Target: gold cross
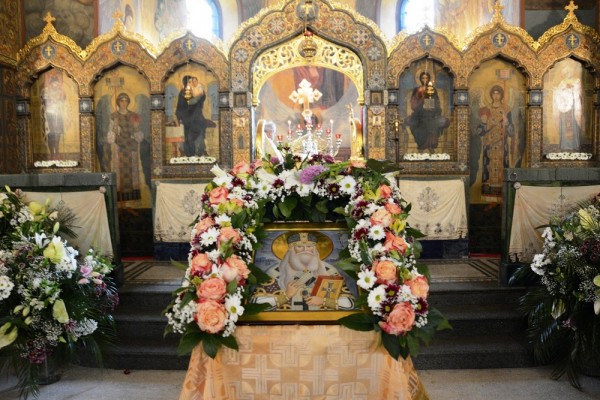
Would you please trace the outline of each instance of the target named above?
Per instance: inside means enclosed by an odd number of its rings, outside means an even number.
[[[53,17],[49,11],[46,16],[42,19],[48,24],[51,24],[57,19]]]
[[[565,10],[568,10],[569,12],[569,14],[573,14],[575,9],[576,11],[579,7],[574,4],[574,0],[570,0],[570,2],[568,6],[565,6]]]
[[[120,20],[123,16],[123,15],[120,10],[117,9],[112,15],[113,19],[118,20]]]
[[[494,39],[499,46],[503,45],[504,39],[503,34],[502,36],[499,32],[495,37]]]
[[[50,57],[52,55],[53,49],[50,45],[47,45],[44,50],[47,56]]]
[[[120,53],[122,49],[122,45],[120,41],[119,43],[118,41],[114,43],[114,47],[117,53]]]
[[[187,39],[185,42],[185,46],[188,51],[192,50],[193,46],[193,41],[191,39]]]
[[[425,35],[423,36],[423,40],[424,42],[426,47],[429,47],[429,45],[431,41],[431,37],[429,35]]]
[[[494,7],[495,13],[497,15],[501,15],[504,8],[505,7],[500,4],[500,0],[496,0]]]
[[[573,34],[571,34],[568,38],[569,41],[571,45],[571,47],[574,47],[576,42],[577,42],[577,37]]]

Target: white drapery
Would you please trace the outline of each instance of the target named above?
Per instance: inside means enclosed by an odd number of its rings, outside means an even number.
[[[463,238],[468,235],[468,228],[464,182],[460,179],[440,180],[405,180],[399,179],[399,185],[402,195],[412,206],[409,217],[407,221],[411,227],[418,229],[427,236],[423,240],[447,240]]]
[[[73,238],[67,237],[66,239],[69,245],[78,248],[81,254],[86,254],[88,250],[93,249],[107,256],[113,256],[113,251],[104,194],[97,190],[92,191],[70,192],[36,192],[28,191],[23,193],[27,201],[35,201],[44,205],[49,198],[50,200],[49,206],[53,208],[60,207],[68,208],[76,217],[71,228],[77,237]]]
[[[543,230],[542,226],[547,225],[552,217],[562,217],[581,201],[586,201],[600,192],[600,185],[568,187],[553,187],[529,186],[521,185],[516,191],[509,245],[509,255],[512,261],[530,262],[535,254],[541,252],[543,245],[541,234]]]
[[[178,243],[190,241],[191,229],[190,225],[194,219],[200,212],[200,200],[205,188],[206,184],[172,183],[159,182],[157,186],[156,195],[156,201],[154,221],[154,235],[155,241],[164,242],[173,242]]]

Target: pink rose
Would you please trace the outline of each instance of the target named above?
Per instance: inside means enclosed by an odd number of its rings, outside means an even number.
[[[202,281],[202,282],[197,289],[197,295],[200,299],[221,300],[226,293],[226,284],[224,280],[220,278],[214,277]]]
[[[415,320],[415,313],[409,302],[401,302],[403,303],[396,304],[388,316],[387,321],[380,321],[379,325],[386,333],[394,335],[403,335],[411,330]]]
[[[393,193],[391,187],[387,185],[381,185],[378,189],[379,192],[381,197],[386,198],[386,199],[391,197],[392,193]]]
[[[218,240],[218,246],[220,247],[222,244],[231,240],[232,245],[233,244],[237,243],[241,240],[241,236],[237,230],[231,227],[222,227],[220,233]]]
[[[204,253],[199,253],[192,258],[191,263],[191,269],[190,273],[194,276],[201,276],[206,273],[211,271],[212,263],[208,256]]]
[[[391,224],[392,220],[393,219],[391,214],[384,208],[380,208],[371,215],[370,220],[371,224],[374,225],[378,225],[383,227],[387,227]]]
[[[221,266],[220,271],[225,281],[229,283],[235,279],[239,282],[243,279],[247,279],[250,273],[250,271],[245,263],[239,256],[233,255],[225,260]]]
[[[396,236],[390,232],[386,232],[386,240],[384,244],[384,248],[388,251],[393,250],[397,250],[403,255],[408,247],[408,246],[404,238],[400,236]]]
[[[406,281],[403,283],[410,288],[412,293],[416,296],[421,298],[426,299],[428,295],[429,287],[427,279],[425,276],[420,276]]]
[[[244,161],[240,161],[232,168],[231,173],[236,176],[246,176],[253,173],[252,166],[248,164],[248,163]]]
[[[402,209],[395,203],[386,203],[384,206],[386,210],[390,213],[394,215],[400,214],[402,211]]]
[[[209,228],[215,224],[214,220],[210,217],[207,217],[197,222],[193,229],[196,230],[196,233],[199,234],[204,232]]]
[[[200,329],[209,333],[217,333],[225,328],[225,323],[227,319],[227,313],[224,305],[213,300],[203,300],[196,306],[196,322],[200,328]]]
[[[227,199],[229,192],[227,188],[223,186],[219,186],[211,190],[209,194],[209,201],[211,205],[214,205],[224,203]]]
[[[388,260],[381,260],[383,261],[376,260],[373,265],[373,270],[379,282],[393,282],[397,280],[397,270],[396,265],[392,261]]]

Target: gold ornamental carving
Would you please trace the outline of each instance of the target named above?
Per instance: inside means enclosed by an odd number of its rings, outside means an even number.
[[[254,106],[258,105],[258,94],[264,83],[272,76],[282,70],[305,65],[318,66],[333,69],[349,77],[357,88],[359,95],[358,101],[360,105],[364,103],[364,83],[362,62],[356,54],[347,48],[341,46],[314,35],[312,37],[316,45],[316,53],[309,61],[301,54],[300,47],[304,40],[304,34],[296,38],[264,52],[254,61],[252,72],[252,101]]]

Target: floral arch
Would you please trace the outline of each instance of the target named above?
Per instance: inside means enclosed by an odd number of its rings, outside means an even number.
[[[240,162],[227,172],[217,167],[213,168],[214,177],[201,200],[201,213],[194,222],[191,237],[191,249],[182,286],[174,292],[174,298],[165,313],[169,323],[166,331],[182,334],[179,351],[186,354],[201,342],[206,353],[214,358],[221,344],[237,350],[237,343],[233,334],[241,317],[263,311],[266,306],[248,302],[253,289],[267,278],[253,263],[253,256],[265,235],[264,223],[270,215],[280,221],[307,220],[319,223],[337,217],[346,221],[349,231],[348,247],[339,256],[345,259],[337,265],[354,279],[362,290],[356,300],[364,309],[338,320],[342,324],[357,330],[376,330],[381,332],[383,344],[394,358],[416,355],[419,351],[419,342],[430,342],[435,331],[449,327],[447,320],[427,303],[429,286],[427,267],[417,264],[420,251],[419,232],[409,227],[406,222],[411,206],[401,197],[399,189],[385,177],[389,165],[375,160],[335,162],[329,156],[315,155],[303,160],[288,153],[281,164],[259,159],[251,164]]]

